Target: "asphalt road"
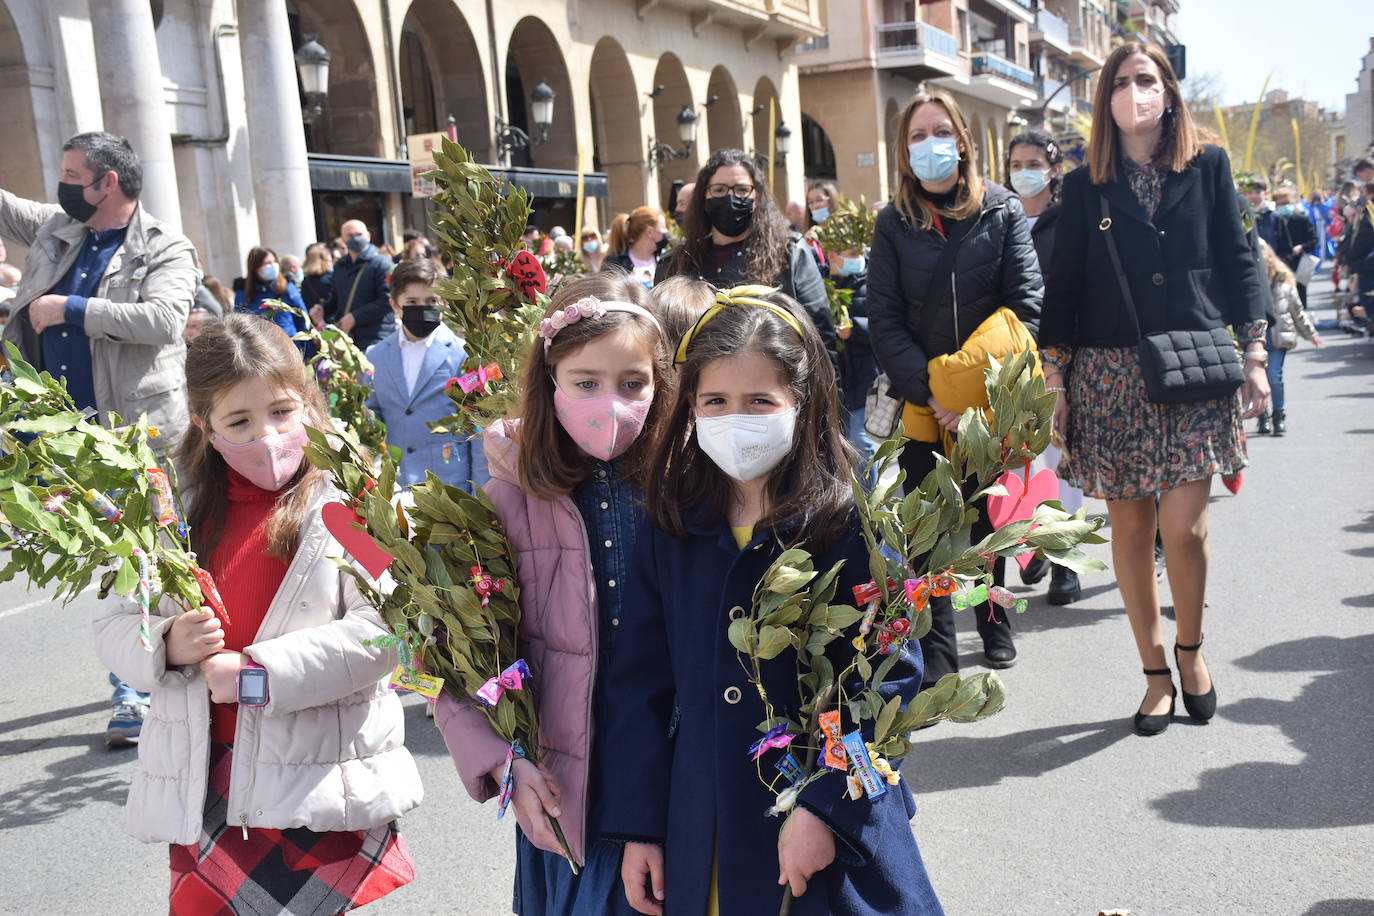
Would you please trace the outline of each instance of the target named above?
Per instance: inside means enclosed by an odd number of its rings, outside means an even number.
[[[1083,600],[1066,608],[1049,607],[1036,587],[1027,613],[1017,618],[1019,664],[1003,673],[1009,691],[1005,712],[975,726],[942,725],[924,732],[903,769],[920,803],[912,825],[937,891],[950,914],[1092,914],[1118,908],[1136,914],[1374,914],[1374,775],[1374,411],[1374,349],[1328,330],[1326,348],[1294,350],[1288,361],[1289,436],[1250,439],[1251,464],[1238,497],[1215,482],[1211,509],[1212,561],[1205,648],[1221,700],[1217,717],[1205,728],[1181,719],[1159,738],[1136,737],[1129,724],[1145,686],[1110,572],[1086,578]],[[62,608],[17,582],[0,585],[0,912],[30,914],[152,914],[166,911],[167,849],[139,844],[125,834],[121,809],[136,755],[103,746],[108,688],[94,654],[89,622],[99,609],[93,594]],[[378,914],[509,913],[514,828],[463,794],[437,732],[412,697],[407,708],[410,745],[424,777],[426,800],[402,825],[419,873],[414,883],[367,909]],[[970,619],[962,619],[960,644],[966,668],[979,671],[980,645]],[[1319,319],[1332,315],[1314,289]]]

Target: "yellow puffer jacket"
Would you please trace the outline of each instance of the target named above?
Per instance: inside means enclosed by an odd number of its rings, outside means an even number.
[[[1017,316],[1008,308],[1000,307],[977,327],[956,353],[935,356],[928,363],[929,384],[934,397],[944,408],[961,413],[968,408],[985,408],[989,407],[985,383],[985,370],[990,367],[990,356],[1001,361],[1029,346],[1034,351],[1036,347],[1034,338]],[[941,441],[941,431],[930,406],[906,403],[903,410],[902,421],[906,437],[917,441],[932,442]],[[1041,372],[1037,352],[1034,372],[1038,376]]]

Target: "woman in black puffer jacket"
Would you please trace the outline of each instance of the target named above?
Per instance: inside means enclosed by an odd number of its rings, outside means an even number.
[[[930,407],[941,428],[956,431],[960,414],[940,406],[930,390],[926,364],[932,357],[957,352],[975,329],[1001,306],[1009,307],[1034,335],[1038,327],[1043,282],[1023,209],[1015,195],[1000,186],[983,183],[978,173],[973,142],[958,105],[939,90],[914,96],[901,115],[899,131],[908,155],[898,155],[899,182],[894,201],[878,215],[869,263],[868,302],[870,335],[878,360],[898,396],[914,405]],[[932,599],[932,630],[921,639],[927,685],[959,669],[952,606],[948,598]],[[1013,665],[1016,653],[1006,617],[979,612],[976,616],[987,665],[1000,668]],[[907,480],[917,485],[934,466],[937,442],[908,441],[899,459]],[[958,241],[952,267],[935,274],[945,247]],[[974,542],[993,530],[985,514],[972,528]],[[1005,561],[999,558],[994,567],[994,582],[1004,584]]]

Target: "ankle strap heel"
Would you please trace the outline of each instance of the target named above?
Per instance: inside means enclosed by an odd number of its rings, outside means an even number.
[[[1206,694],[1191,694],[1180,687],[1184,705],[1190,717],[1196,721],[1205,722],[1209,720],[1214,716],[1216,708],[1216,692],[1214,682]],[[1204,642],[1201,634],[1198,641],[1195,645],[1181,645],[1176,642],[1174,649],[1176,663],[1181,668],[1177,654],[1182,651],[1194,652],[1199,650]]]
[[[1169,707],[1166,713],[1157,715],[1146,715],[1138,711],[1134,714],[1133,722],[1134,728],[1137,733],[1144,736],[1151,736],[1156,735],[1164,731],[1172,721],[1174,717],[1176,691],[1172,682],[1172,671],[1167,667],[1155,669],[1142,669],[1145,676],[1167,676],[1170,680],[1170,693],[1171,697]]]

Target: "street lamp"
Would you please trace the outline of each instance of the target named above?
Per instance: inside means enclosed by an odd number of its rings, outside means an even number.
[[[696,139],[696,133],[699,117],[689,104],[684,106],[676,117],[680,139],[683,145],[683,150],[677,150],[670,146],[651,137],[648,144],[648,159],[650,171],[670,160],[688,158]]]
[[[546,142],[548,130],[552,123],[554,102],[556,94],[542,78],[531,91],[530,96],[533,120],[540,131],[539,143]]]
[[[496,145],[503,164],[507,166],[511,165],[511,154],[517,150],[526,150],[547,141],[548,130],[552,123],[554,102],[556,94],[542,78],[532,90],[529,96],[533,121],[539,132],[537,137],[533,138],[521,128],[510,124],[499,116],[495,119]]]
[[[329,67],[332,55],[323,46],[318,43],[316,34],[305,35],[305,43],[296,51],[295,58],[305,103],[302,108],[302,117],[306,124],[311,123],[323,114],[323,103],[328,91]]]
[[[774,133],[775,149],[779,159],[785,159],[790,150],[792,131],[784,123],[780,121]]]

